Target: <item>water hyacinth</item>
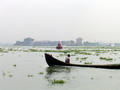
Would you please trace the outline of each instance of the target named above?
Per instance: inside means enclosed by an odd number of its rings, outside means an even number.
[[[43,72],[39,72],[40,75],[45,74]]]
[[[87,52],[75,51],[75,54],[87,55],[92,55],[92,54]]]
[[[8,51],[2,48],[0,48],[0,52],[3,53],[8,53]]]
[[[92,62],[86,62],[83,64],[92,64]]]
[[[83,58],[79,58],[82,60],[85,60],[89,57],[81,57]]]
[[[28,73],[28,77],[33,77],[35,75],[29,74]]]
[[[93,80],[95,78],[91,77],[90,79]]]
[[[76,57],[76,60],[79,60],[79,57]]]
[[[12,65],[15,67],[16,67],[16,64]]]
[[[66,54],[59,54],[59,56],[66,56]]]
[[[39,52],[39,50],[35,49],[29,49],[30,52]]]
[[[63,80],[57,80],[55,79],[50,82],[53,84],[64,84],[66,82]]]
[[[14,76],[11,74],[8,75],[10,78]]]
[[[0,48],[0,52],[4,52],[4,49]]]
[[[101,60],[112,61],[114,59],[112,58],[100,57]]]
[[[7,74],[4,72],[2,72],[2,75],[5,76]]]

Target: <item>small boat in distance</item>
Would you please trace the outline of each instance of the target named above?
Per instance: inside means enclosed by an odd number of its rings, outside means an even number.
[[[62,43],[61,45],[60,41],[56,47],[56,49],[62,49]]]
[[[120,64],[110,64],[98,65],[84,64],[68,64],[59,60],[58,60],[51,55],[46,53],[45,52],[45,57],[46,61],[49,66],[71,66],[84,67],[98,68],[112,69],[120,69]]]

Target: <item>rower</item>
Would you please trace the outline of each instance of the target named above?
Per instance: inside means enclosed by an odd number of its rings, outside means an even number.
[[[69,53],[65,59],[65,63],[70,64],[70,55]]]

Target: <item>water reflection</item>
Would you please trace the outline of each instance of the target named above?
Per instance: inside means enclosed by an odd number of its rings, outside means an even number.
[[[68,80],[70,78],[69,75],[71,71],[71,68],[73,67],[67,67],[59,66],[55,66],[53,67],[47,67],[46,70],[45,80],[46,78],[48,82],[54,79],[67,79]]]
[[[46,69],[47,75],[51,75],[51,74],[63,72],[68,73],[70,73],[71,69],[71,67],[67,67],[59,66],[55,66],[53,67],[47,67]]]

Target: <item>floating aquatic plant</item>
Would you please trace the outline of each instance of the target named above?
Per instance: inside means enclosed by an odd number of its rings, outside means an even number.
[[[4,53],[8,53],[8,51],[2,48],[0,48],[0,52]]]
[[[92,64],[92,62],[86,62],[83,64]]]
[[[65,56],[65,54],[59,54],[59,56]]]
[[[96,52],[96,56],[99,56],[98,52],[97,54]]]
[[[29,49],[30,52],[39,52],[39,50],[35,49]]]
[[[8,51],[14,51],[14,49],[13,48],[9,48]]]
[[[90,79],[93,80],[95,78],[91,77]]]
[[[79,58],[82,60],[85,60],[89,57],[81,57],[83,58]]]
[[[10,78],[14,76],[11,74],[8,75]]]
[[[79,57],[76,57],[76,60],[79,60]]]
[[[29,74],[28,73],[28,77],[33,77],[35,75]]]
[[[64,84],[66,82],[63,80],[57,80],[55,79],[50,82],[53,84]]]
[[[40,75],[41,73],[41,75],[45,73],[41,72],[39,72]]]
[[[16,64],[12,65],[15,67],[16,67]]]
[[[21,50],[24,52],[29,52],[29,50]]]
[[[91,53],[86,52],[76,51],[75,54],[79,54],[86,55],[91,55]]]
[[[7,74],[4,72],[2,72],[2,75],[5,76]]]
[[[75,54],[71,54],[71,56],[77,56]]]
[[[0,48],[0,52],[4,52],[4,49]]]
[[[112,76],[109,76],[109,78],[112,78]]]
[[[112,61],[114,59],[112,58],[100,57],[101,60]]]

